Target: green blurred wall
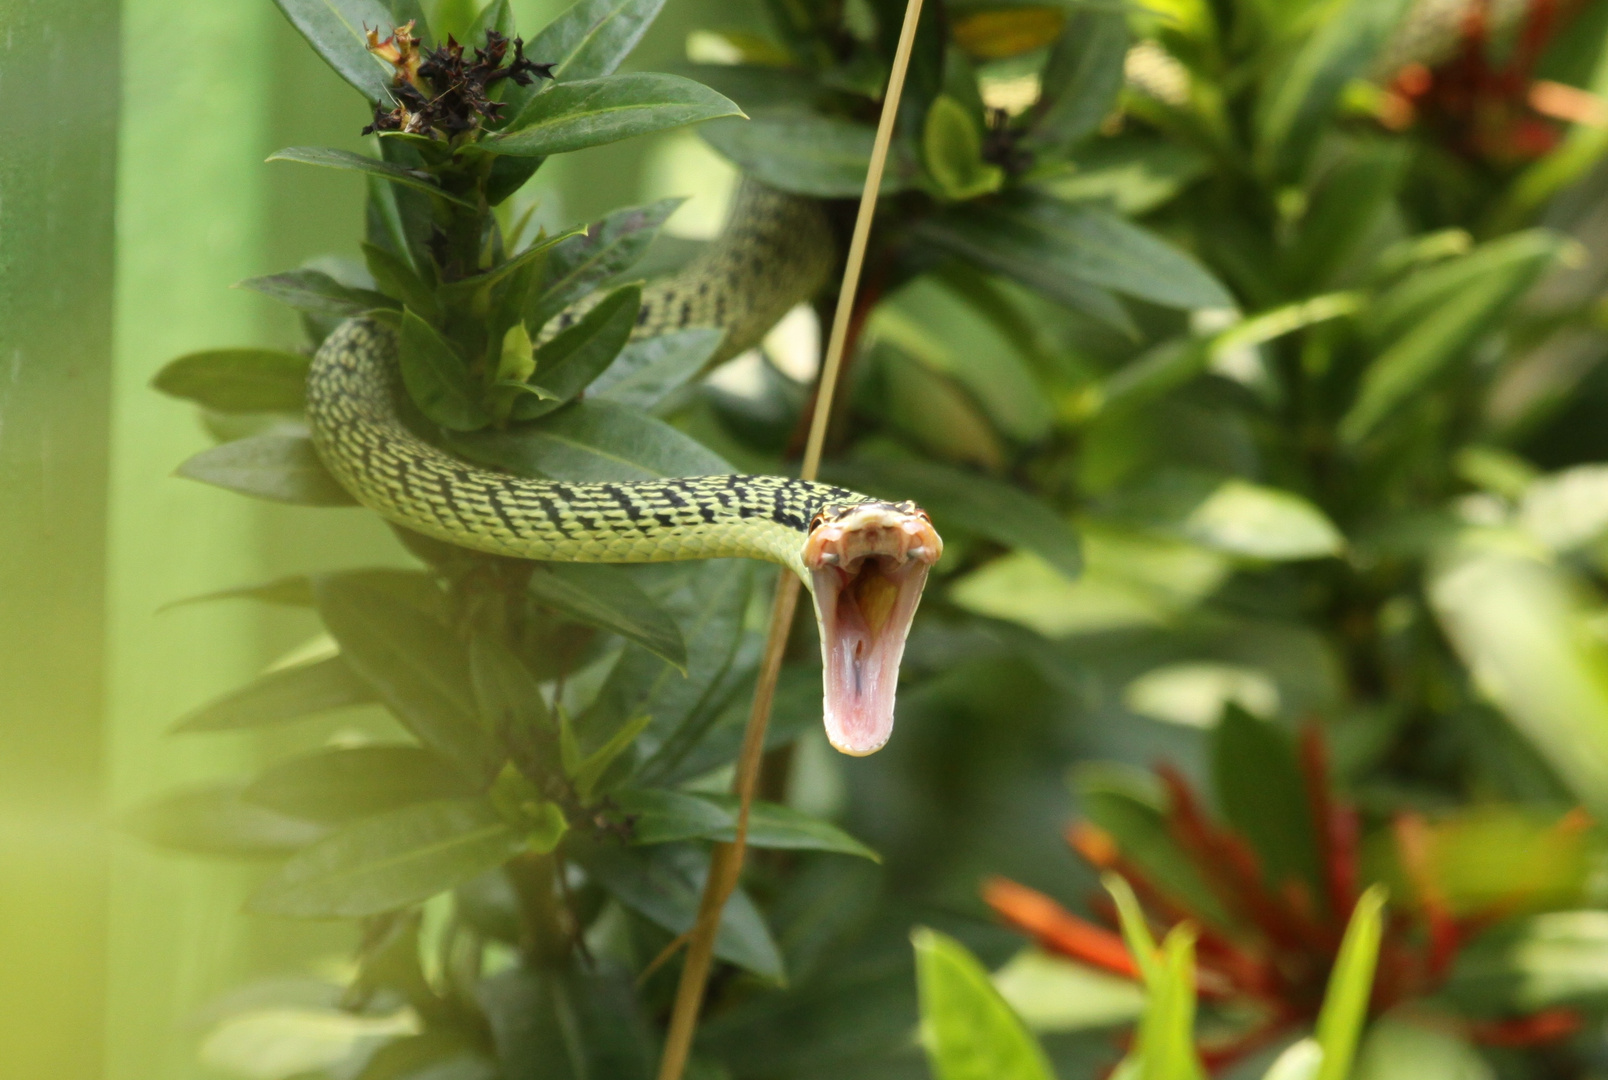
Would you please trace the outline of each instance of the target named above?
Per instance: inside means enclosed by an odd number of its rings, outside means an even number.
[[[0,650],[0,1075],[75,1080],[100,1075],[107,875],[101,813],[105,518],[118,30],[115,0],[3,0],[0,8],[0,316]]]
[[[226,603],[161,609],[176,599],[283,574],[406,560],[397,543],[370,514],[268,506],[172,477],[173,467],[209,441],[192,408],[151,392],[148,380],[169,359],[190,349],[256,343],[297,344],[290,314],[229,285],[327,252],[354,256],[361,223],[362,186],[349,175],[262,161],[282,145],[329,144],[359,149],[364,104],[305,47],[267,0],[0,0],[0,363],[0,766],[0,1076],[48,1080],[179,1080],[208,1076],[195,1057],[205,1003],[251,977],[296,973],[350,949],[350,927],[247,919],[238,906],[262,870],[167,856],[122,833],[115,822],[132,807],[181,785],[229,777],[353,727],[386,731],[383,717],[351,713],[269,734],[179,738],[163,734],[182,713],[244,680],[318,630],[308,614]],[[643,198],[653,145],[643,140],[567,157],[541,177],[543,217],[564,225]],[[721,0],[671,0],[630,66],[661,69],[676,60],[691,26],[752,24],[751,5]],[[526,36],[566,6],[565,0],[514,0]]]

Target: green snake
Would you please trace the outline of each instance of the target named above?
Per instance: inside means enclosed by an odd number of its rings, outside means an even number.
[[[616,483],[568,483],[514,476],[455,458],[416,435],[401,421],[395,332],[378,320],[357,317],[342,324],[325,341],[313,359],[306,388],[312,439],[326,467],[359,502],[393,523],[437,539],[487,553],[546,561],[628,563],[738,557],[775,562],[797,574],[813,596],[822,649],[825,727],[831,743],[844,753],[864,756],[882,747],[892,731],[896,683],[905,640],[928,573],[943,547],[927,516],[913,503],[892,504],[825,484],[772,476],[721,475]],[[694,326],[724,328],[723,356],[751,347],[791,306],[817,292],[836,262],[830,228],[818,204],[746,184],[724,234],[683,271],[644,290],[637,337]],[[571,309],[554,319],[562,325],[580,313]]]

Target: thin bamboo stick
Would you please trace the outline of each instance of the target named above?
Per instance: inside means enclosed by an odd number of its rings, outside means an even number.
[[[724,905],[737,884],[745,852],[750,810],[758,781],[770,711],[801,585],[795,574],[780,574],[762,661],[733,787],[740,802],[734,842],[716,845],[696,921],[692,928],[657,1080],[681,1080],[696,1028],[713,956],[714,943]],[[819,383],[810,431],[799,476],[813,481],[818,472],[852,314],[895,122],[923,0],[907,0],[907,4],[855,223]]]

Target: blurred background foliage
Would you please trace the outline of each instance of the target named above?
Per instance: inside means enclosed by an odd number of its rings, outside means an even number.
[[[932,1],[869,273],[864,326],[834,437],[830,478],[928,504],[949,542],[910,643],[894,742],[870,760],[837,759],[816,731],[809,643],[799,648],[765,796],[834,823],[882,856],[768,852],[753,860],[750,916],[786,973],[786,986],[728,967],[716,982],[696,1064],[707,1077],[1094,1076],[1268,1075],[1369,1078],[1602,1076],[1608,962],[1599,820],[1608,804],[1608,434],[1608,330],[1603,319],[1608,4],[1507,1],[1472,5],[1421,0],[1168,0],[1139,6]],[[508,1035],[494,1014],[547,1015],[551,1002],[454,996],[454,936],[469,924],[501,966],[494,903],[431,901],[390,955],[351,925],[239,915],[274,867],[183,860],[106,826],[194,784],[267,777],[288,756],[400,734],[377,705],[239,733],[167,737],[168,728],[274,665],[307,660],[321,625],[297,607],[173,601],[286,575],[419,564],[370,514],[254,503],[167,475],[221,433],[148,385],[172,356],[222,345],[301,346],[298,320],[231,283],[333,254],[352,258],[363,235],[363,187],[348,175],[261,160],[291,144],[364,150],[362,104],[267,3],[127,2],[120,12],[90,1],[14,3],[0,80],[29,110],[7,110],[1,329],[16,360],[3,408],[6,489],[32,500],[7,527],[5,790],[5,1065],[25,1076],[443,1077],[585,1075],[611,1031],[540,1029]],[[553,231],[666,196],[687,196],[643,266],[676,266],[718,231],[739,172],[831,202],[855,194],[899,4],[673,0],[626,66],[680,72],[731,96],[751,117],[556,156],[513,204]],[[800,309],[765,344],[708,376],[670,419],[744,470],[788,471],[826,311]],[[618,909],[592,929],[640,974],[670,934]],[[673,964],[625,996],[650,1031],[667,1000]],[[132,828],[191,850],[207,844],[148,809]],[[567,5],[513,2],[527,37]],[[436,25],[469,25],[472,3],[425,4]],[[371,991],[356,1010],[336,1007],[354,977]],[[98,93],[61,74],[90,67]]]

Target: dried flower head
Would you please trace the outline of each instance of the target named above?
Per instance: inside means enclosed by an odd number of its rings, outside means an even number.
[[[484,124],[501,120],[503,104],[491,99],[491,90],[500,80],[511,79],[520,86],[529,86],[535,78],[553,78],[551,63],[537,63],[524,58],[522,38],[509,39],[496,31],[488,29],[484,48],[474,48],[472,59],[466,56],[466,48],[450,36],[445,44],[421,54],[411,21],[382,41],[376,31],[369,31],[369,50],[392,65],[395,70],[392,90],[393,108],[377,105],[373,122],[363,129],[363,133],[395,131],[453,140],[480,130]]]

